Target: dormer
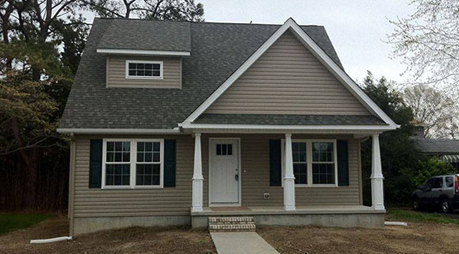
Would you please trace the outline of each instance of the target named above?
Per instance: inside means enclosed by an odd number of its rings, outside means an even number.
[[[172,22],[168,21],[158,22],[150,22],[142,20],[120,20],[114,19],[97,46],[97,53],[106,55],[106,88],[165,88],[180,89],[182,85],[182,61],[183,57],[188,57],[191,53],[191,46],[190,23],[184,22]]]

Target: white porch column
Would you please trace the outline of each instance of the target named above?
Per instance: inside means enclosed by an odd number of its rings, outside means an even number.
[[[292,145],[291,134],[287,132],[286,136],[285,159],[285,172],[283,185],[284,191],[284,209],[290,211],[295,210],[295,179],[293,171]]]
[[[376,210],[385,210],[384,204],[383,185],[383,180],[384,178],[382,173],[381,160],[380,151],[379,138],[379,134],[372,134],[372,170],[371,179],[372,201],[372,207]]]
[[[194,172],[192,180],[193,181],[192,186],[192,212],[196,212],[203,211],[203,182],[202,167],[201,144],[201,133],[195,133],[195,141],[194,164]]]

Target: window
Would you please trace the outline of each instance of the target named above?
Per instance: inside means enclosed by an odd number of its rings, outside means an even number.
[[[443,184],[443,178],[441,177],[436,177],[438,178],[434,178],[433,187],[431,188],[442,188]]]
[[[308,140],[292,140],[292,148],[293,170],[296,185],[301,187],[306,186],[337,186],[337,167],[336,160],[337,156],[336,147],[336,140]],[[285,172],[285,139],[282,147],[283,161],[282,165],[283,169],[283,175]]]
[[[130,142],[107,142],[106,147],[106,186],[125,186],[130,184]]]
[[[216,147],[216,155],[220,155],[218,156],[225,155],[232,155],[232,144],[217,144]]]
[[[160,183],[160,168],[161,164],[160,147],[160,142],[137,142],[137,151],[136,174],[136,185],[142,186],[159,185]]]
[[[433,188],[435,180],[435,178],[431,178],[429,179],[424,183],[423,187],[426,188]]]
[[[163,73],[163,62],[157,61],[133,61],[129,60],[127,61],[126,62],[126,78],[149,79],[162,79]]]
[[[293,168],[295,179],[295,184],[307,184],[307,156],[306,151],[307,143],[305,142],[293,142],[292,145]]]
[[[453,177],[447,177],[445,178],[446,186],[446,187],[450,188],[454,187],[454,182]]]
[[[104,148],[102,186],[104,188],[131,188],[154,187],[162,187],[163,181],[163,156],[164,140],[104,140]]]
[[[335,184],[335,179],[334,146],[334,142],[313,142],[312,145],[313,154],[312,158],[313,176],[313,184]]]

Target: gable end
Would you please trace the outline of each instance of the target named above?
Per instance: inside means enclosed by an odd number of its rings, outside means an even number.
[[[208,114],[276,114],[299,115],[372,115],[345,87],[288,29],[264,54],[204,112]]]

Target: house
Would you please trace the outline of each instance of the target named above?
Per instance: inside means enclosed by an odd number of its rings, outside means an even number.
[[[414,140],[414,144],[417,150],[421,153],[427,156],[433,156],[437,157],[441,160],[450,163],[454,168],[459,169],[459,140],[455,139],[437,139],[427,138],[425,135],[425,128],[429,126],[428,124],[417,122],[413,122],[416,131],[412,138]]]
[[[378,134],[398,127],[358,86],[345,72],[324,28],[320,26],[300,26],[291,18],[281,25],[181,22],[114,19],[95,19],[58,131],[71,135],[71,160],[69,216],[71,220],[70,235],[76,235],[103,229],[133,226],[191,225],[195,227],[207,227],[210,216],[252,216],[256,225],[315,225],[349,227],[378,227],[383,225],[385,211]],[[373,139],[372,207],[362,206],[361,140],[369,137]]]

